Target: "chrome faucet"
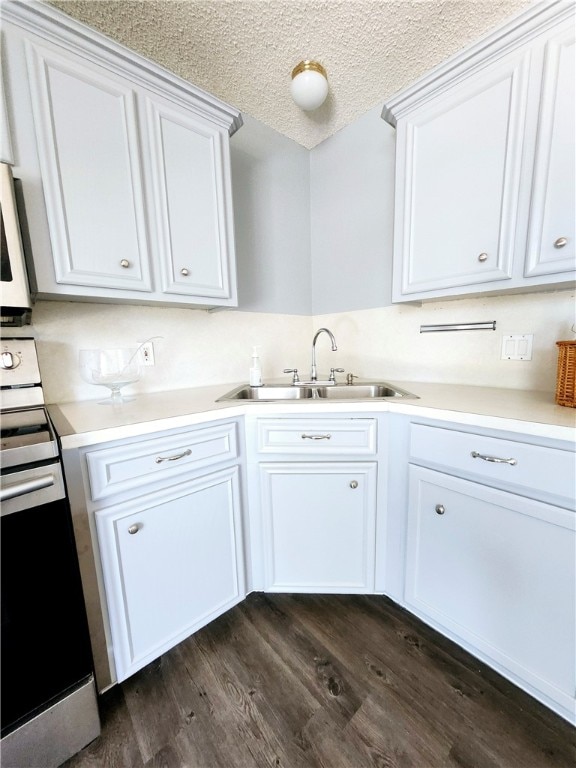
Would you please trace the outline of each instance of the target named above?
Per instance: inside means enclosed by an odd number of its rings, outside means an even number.
[[[335,337],[329,329],[325,328],[320,328],[314,336],[312,344],[312,358],[311,371],[310,382],[317,382],[316,349],[316,343],[318,338],[320,334],[325,333],[329,335],[332,345],[332,351],[337,351],[337,347]]]

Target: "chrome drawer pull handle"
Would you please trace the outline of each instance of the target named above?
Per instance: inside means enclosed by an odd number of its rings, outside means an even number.
[[[140,527],[138,524],[133,524],[135,525],[131,525],[128,529],[128,533],[132,535],[136,534],[139,531]]]
[[[331,438],[331,434],[327,433],[328,434],[302,434],[301,437],[302,439],[319,440],[330,440]]]
[[[442,515],[445,513],[445,509],[444,505],[440,504],[437,504],[435,507],[435,511],[438,515]]]
[[[183,452],[179,454],[173,456],[165,457],[160,456],[155,459],[155,463],[161,463],[167,461],[175,461],[187,456],[191,455],[192,452],[191,449],[188,449]]]
[[[55,478],[53,474],[49,474],[44,476],[6,485],[0,492],[0,500],[2,502],[44,489],[55,485]]]
[[[554,243],[554,247],[558,249],[562,248],[568,243],[568,239],[565,237],[559,237]]]
[[[129,260],[125,259],[122,259],[120,262],[120,266],[124,268],[128,268],[130,267],[130,263]]]
[[[358,481],[354,480],[352,480],[349,484],[351,489],[357,489],[358,487]]]
[[[484,262],[488,260],[488,254],[484,252],[482,253],[480,253],[478,257],[478,261],[483,263]]]
[[[472,451],[471,454],[472,458],[479,458],[485,461],[493,463],[506,464],[513,466],[517,465],[517,460],[513,458],[501,458],[493,456],[483,455],[476,451]]]

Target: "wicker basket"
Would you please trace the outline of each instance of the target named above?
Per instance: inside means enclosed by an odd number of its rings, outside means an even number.
[[[556,343],[559,349],[557,374],[556,397],[556,403],[563,406],[576,407],[576,341],[558,341]]]

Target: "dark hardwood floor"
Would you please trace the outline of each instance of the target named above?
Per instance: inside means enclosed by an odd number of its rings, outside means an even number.
[[[66,768],[366,768],[555,768],[576,766],[576,730],[481,663],[384,597],[275,595],[257,593],[101,698],[102,736],[65,764]]]

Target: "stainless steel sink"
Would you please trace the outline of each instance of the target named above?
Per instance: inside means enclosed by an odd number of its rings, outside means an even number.
[[[336,385],[317,388],[319,399],[368,399],[415,398],[416,396],[404,390],[399,389],[388,383],[359,383],[348,385]]]
[[[248,385],[244,385],[237,388],[217,399],[217,401],[234,400],[266,401],[310,399],[314,396],[311,387],[303,387],[280,385],[265,385],[258,387],[253,387]]]
[[[218,401],[238,400],[255,401],[273,401],[313,399],[320,400],[382,400],[410,398],[417,399],[416,395],[396,387],[386,382],[360,382],[349,385],[339,384],[328,386],[264,385],[260,387],[252,387],[248,385],[242,385],[220,397]]]

